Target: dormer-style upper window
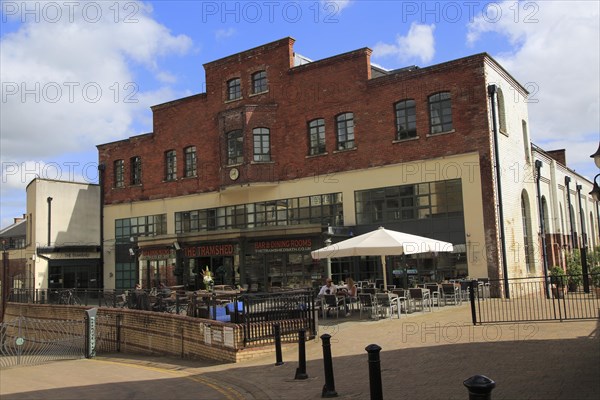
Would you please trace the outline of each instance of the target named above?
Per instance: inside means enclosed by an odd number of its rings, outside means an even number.
[[[241,83],[240,78],[236,78],[229,80],[227,83],[227,99],[228,101],[235,100],[241,98]]]

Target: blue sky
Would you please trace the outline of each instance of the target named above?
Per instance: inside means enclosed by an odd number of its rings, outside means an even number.
[[[0,107],[0,151],[2,170],[0,218],[2,228],[25,212],[25,187],[34,177],[97,182],[97,156],[96,145],[152,131],[150,106],[204,91],[204,63],[288,36],[296,39],[294,49],[298,53],[315,60],[364,47],[373,48],[372,62],[389,69],[411,65],[426,66],[481,52],[488,52],[533,93],[529,106],[531,140],[545,149],[566,148],[568,166],[590,179],[598,172],[589,156],[596,150],[600,137],[600,3],[592,1],[503,1],[495,2],[345,1],[162,1],[156,2],[118,1],[28,2],[3,0],[1,4],[0,69],[2,96]]]

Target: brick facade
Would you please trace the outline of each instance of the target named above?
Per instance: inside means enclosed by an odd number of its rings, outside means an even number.
[[[103,179],[106,233],[109,240],[115,218],[163,213],[167,215],[167,235],[163,238],[145,240],[148,245],[168,246],[174,240],[196,242],[239,240],[239,254],[234,261],[237,267],[248,252],[243,243],[247,233],[221,231],[194,235],[175,234],[174,212],[240,204],[311,194],[340,192],[344,194],[344,224],[351,227],[356,224],[354,194],[358,190],[448,179],[443,172],[456,160],[463,189],[464,207],[464,237],[452,237],[453,244],[464,244],[467,252],[469,274],[473,277],[503,278],[504,268],[510,277],[541,275],[536,195],[528,130],[527,91],[487,54],[483,53],[424,68],[411,67],[393,71],[382,71],[370,64],[371,49],[365,48],[296,66],[292,38],[286,38],[205,64],[206,92],[152,107],[154,132],[98,146],[100,164],[107,166]],[[450,92],[452,113],[452,130],[431,135],[429,97],[440,92]],[[396,141],[395,103],[408,99],[415,101],[417,137]],[[354,113],[354,148],[338,150],[335,117],[343,113]],[[270,128],[270,162],[253,162],[253,128]],[[318,118],[325,120],[325,153],[310,156],[308,122]],[[243,162],[228,166],[226,133],[241,129],[243,137]],[[495,159],[493,125],[488,88],[493,84],[503,93],[497,119],[501,131],[497,136],[499,159]],[[197,153],[197,176],[184,178],[184,148],[195,145]],[[135,156],[142,158],[142,182],[138,185],[129,185],[130,159]],[[177,152],[177,180],[166,181],[165,151]],[[268,91],[252,94],[252,74],[265,70],[268,81]],[[125,160],[125,187],[114,188],[114,161]],[[227,101],[227,81],[239,77],[241,84],[241,98]],[[499,233],[499,203],[504,209],[505,232]],[[523,226],[521,197],[525,199],[528,227]],[[273,228],[271,235],[276,238],[291,233]],[[508,264],[501,269],[503,240]],[[236,167],[240,176],[231,180],[230,170]],[[526,227],[528,231],[528,247],[523,243]],[[498,183],[502,184],[502,198],[498,199]],[[501,170],[499,183],[496,174],[496,162]],[[527,250],[533,256],[525,267]],[[110,265],[112,256],[105,252],[105,259]],[[473,157],[476,171],[469,170]],[[420,175],[407,173],[420,169]],[[393,226],[395,221],[382,221]]]

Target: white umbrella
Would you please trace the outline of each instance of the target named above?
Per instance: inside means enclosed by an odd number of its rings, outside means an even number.
[[[451,243],[428,238],[385,229],[380,226],[377,230],[348,239],[311,252],[311,256],[316,259],[357,256],[381,256],[384,284],[385,288],[387,285],[385,256],[392,255],[413,254],[431,252],[449,252],[453,250],[453,246]]]

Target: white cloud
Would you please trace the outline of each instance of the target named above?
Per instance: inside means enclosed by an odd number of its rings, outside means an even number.
[[[215,39],[218,41],[226,39],[232,37],[236,32],[237,31],[233,28],[231,27],[227,29],[218,29],[215,33]]]
[[[321,0],[322,7],[324,7],[324,10],[331,12],[338,13],[340,12],[350,4],[350,0]],[[335,8],[331,8],[332,5]]]
[[[406,62],[410,60],[418,59],[423,63],[427,63],[433,59],[435,52],[435,39],[433,33],[435,29],[435,24],[428,25],[420,24],[413,22],[406,36],[397,35],[395,43],[391,44],[379,42],[373,47],[373,58],[379,57],[383,58],[392,56],[397,58],[401,62]]]
[[[104,18],[94,23],[85,20],[80,13],[74,13],[74,18],[70,22],[68,10],[63,10],[64,18],[54,23],[42,20],[38,23],[24,23],[17,31],[3,36],[1,42],[2,120],[1,124],[2,154],[17,160],[39,156],[48,157],[70,151],[78,151],[128,134],[135,119],[153,104],[139,101],[150,89],[137,82],[133,67],[142,66],[163,82],[172,82],[174,77],[159,68],[159,58],[171,54],[184,54],[191,46],[191,40],[184,35],[174,36],[163,26],[154,21],[145,6],[139,2],[134,23],[114,22],[110,3],[94,3],[103,5]]]
[[[149,106],[179,97],[168,85],[175,81],[175,76],[160,67],[161,59],[170,55],[182,55],[191,50],[192,40],[184,35],[174,35],[164,26],[152,19],[152,8],[143,3],[131,1],[126,3],[117,3],[121,6],[119,19],[115,22],[116,2],[95,2],[84,13],[81,4],[74,2],[36,2],[26,6],[30,9],[35,6],[42,10],[61,7],[61,18],[54,19],[55,14],[41,13],[37,22],[30,15],[15,31],[3,34],[0,40],[0,77],[1,85],[0,154],[2,162],[2,224],[24,212],[23,199],[26,184],[37,175],[53,179],[53,165],[59,164],[62,174],[56,179],[81,180],[82,176],[65,174],[69,166],[60,161],[55,163],[49,160],[64,160],[69,155],[93,151],[96,145],[144,132],[136,132],[134,126],[151,126]],[[6,21],[18,22],[23,16],[9,15]],[[149,76],[155,80],[142,80],[139,75]],[[68,7],[75,7],[72,13]]]
[[[468,25],[467,44],[472,44],[479,40],[485,40],[487,33],[503,34],[516,49],[512,51],[494,56],[520,83],[533,90],[531,95],[536,102],[529,103],[530,128],[532,140],[544,149],[566,148],[568,165],[577,170],[584,170],[593,165],[589,156],[598,147],[600,120],[600,9],[600,3],[583,1],[520,3],[519,15],[515,14],[515,2],[511,0],[498,4],[502,11],[502,17],[494,24],[481,15]]]

